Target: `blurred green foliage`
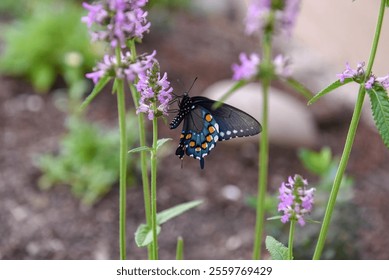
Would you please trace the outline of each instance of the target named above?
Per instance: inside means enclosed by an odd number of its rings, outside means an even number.
[[[119,134],[117,129],[109,131],[103,130],[100,126],[84,121],[77,117],[69,118],[67,125],[68,131],[60,143],[59,151],[58,155],[48,154],[39,157],[38,164],[43,173],[37,184],[43,189],[48,189],[56,185],[66,185],[71,187],[72,193],[86,204],[92,204],[96,202],[108,192],[118,180],[119,176],[119,155],[118,151],[119,143]],[[136,118],[128,118],[127,124],[128,136],[128,147],[134,147],[138,140],[137,127]],[[135,170],[135,160],[128,160],[128,170]],[[134,180],[133,174],[128,173],[128,182],[129,186]],[[130,159],[134,159],[134,154]]]
[[[28,78],[38,92],[46,92],[51,88],[58,77],[61,77],[66,82],[66,76],[69,76],[69,69],[77,69],[77,75],[83,77],[84,73],[91,70],[96,61],[100,51],[96,45],[91,45],[86,26],[81,22],[81,18],[85,13],[80,3],[76,3],[72,1],[42,0],[33,2],[34,4],[28,12],[24,15],[3,28],[1,37],[6,47],[0,57],[0,71],[5,74],[14,76]]]

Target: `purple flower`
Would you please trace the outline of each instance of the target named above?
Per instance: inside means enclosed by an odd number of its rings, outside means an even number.
[[[245,19],[245,31],[247,35],[251,35],[257,32],[261,34],[267,29],[271,30],[273,25],[276,30],[281,30],[290,35],[293,27],[295,23],[296,19],[300,6],[300,0],[292,0],[278,1],[278,3],[274,3],[274,1],[270,0],[251,0],[247,11],[247,15]],[[273,17],[270,16],[271,12],[273,12],[275,16]]]
[[[365,83],[365,89],[369,89],[368,90],[373,88],[373,85],[376,81],[376,79],[372,74],[367,81]]]
[[[148,69],[145,73],[141,73],[139,76],[139,80],[136,87],[141,96],[137,110],[137,114],[142,113],[148,113],[148,119],[151,120],[162,115],[166,115],[169,107],[169,103],[172,99],[172,93],[173,89],[170,87],[170,83],[167,79],[167,75],[165,72],[161,79],[159,65],[156,61],[152,68]]]
[[[232,64],[233,76],[233,80],[250,80],[254,78],[260,74],[260,59],[258,54],[252,53],[249,58],[246,53],[241,53],[239,57],[241,65],[237,64]],[[277,55],[273,61],[274,69],[274,73],[278,76],[286,78],[291,75],[291,71],[289,61],[290,60],[282,55]]]
[[[365,78],[365,71],[364,69],[365,63],[363,62],[358,63],[357,67],[355,70],[351,68],[348,62],[346,64],[346,69],[341,73],[336,75],[338,76],[340,82],[343,83],[346,78],[351,78],[355,80],[355,81],[362,84]],[[373,88],[376,83],[380,84],[384,89],[388,89],[389,87],[389,75],[382,77],[376,77],[375,75],[371,74],[368,78],[364,85],[365,89],[369,90]]]
[[[381,77],[376,78],[376,81],[380,83],[381,83],[382,86],[386,89],[388,89],[389,87],[389,73],[387,76]]]
[[[346,62],[346,69],[341,73],[336,75],[339,79],[342,84],[346,78],[361,79],[363,79],[365,74],[365,70],[364,69],[365,63],[363,62],[358,63],[357,68],[355,70],[351,68],[348,62]]]
[[[274,59],[273,62],[275,69],[275,73],[279,76],[286,78],[290,76],[291,75],[291,71],[289,61],[289,59],[280,54],[281,55],[277,55]]]
[[[151,68],[156,61],[155,56],[157,51],[153,51],[153,53],[149,55],[145,54],[138,56],[136,60],[132,62],[132,57],[130,52],[126,52],[125,54],[121,53],[121,60],[119,64],[117,61],[116,56],[109,55],[105,55],[102,61],[98,63],[94,68],[94,72],[88,73],[86,75],[87,78],[92,79],[95,84],[102,78],[107,76],[114,77],[122,79],[126,78],[128,82],[132,83],[142,74],[146,73],[147,70]]]
[[[314,201],[314,193],[315,189],[313,188],[308,189],[308,182],[299,175],[295,175],[293,178],[289,177],[287,183],[283,182],[279,189],[279,200],[278,211],[284,212],[281,218],[281,222],[285,223],[293,219],[297,221],[303,227],[305,224],[304,216],[310,213],[312,209]]]
[[[233,75],[233,80],[243,80],[241,79],[249,80],[256,76],[258,74],[259,70],[260,59],[258,54],[252,53],[249,58],[246,53],[241,53],[239,57],[240,61],[241,61],[241,65],[235,64],[232,65]]]
[[[82,18],[82,21],[85,22],[90,30],[91,36],[93,41],[106,41],[114,48],[118,46],[122,48],[126,48],[126,42],[131,39],[136,38],[143,38],[143,33],[148,32],[151,24],[146,20],[147,12],[143,11],[142,8],[147,2],[147,0],[103,0],[95,4],[83,3],[84,8],[88,10],[88,15]]]
[[[261,31],[266,24],[267,24],[268,18],[269,13],[271,5],[271,0],[252,0],[249,5],[248,7],[247,14],[245,21],[246,29],[245,31],[247,35],[251,35],[256,32]]]
[[[300,8],[300,0],[286,0],[284,5],[285,5],[283,10],[282,13],[281,20],[282,30],[283,30],[289,35],[290,35],[295,24],[296,19]]]

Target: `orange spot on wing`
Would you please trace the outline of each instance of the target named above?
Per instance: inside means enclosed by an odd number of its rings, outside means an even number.
[[[206,137],[206,141],[209,142],[211,142],[213,138],[212,135],[207,135]]]
[[[189,146],[193,148],[195,145],[196,144],[195,141],[190,141]]]
[[[212,115],[208,114],[205,115],[205,119],[207,122],[211,122],[212,118],[213,118]]]
[[[212,126],[210,126],[209,125],[208,130],[210,133],[214,133],[215,132],[215,128]]]
[[[185,138],[188,139],[190,139],[192,136],[192,134],[190,133],[188,133]]]
[[[202,149],[206,149],[208,146],[208,145],[205,141],[203,144],[202,142],[202,146],[201,144]]]

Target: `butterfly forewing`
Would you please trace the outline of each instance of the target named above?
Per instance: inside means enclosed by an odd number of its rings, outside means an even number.
[[[239,137],[243,137],[255,135],[261,132],[262,128],[258,121],[248,114],[234,107],[224,103],[217,109],[213,110],[212,107],[215,101],[204,97],[193,97],[192,101],[194,105],[198,104],[202,107],[210,111],[210,112],[215,119],[219,126],[219,140],[228,140],[232,138]]]

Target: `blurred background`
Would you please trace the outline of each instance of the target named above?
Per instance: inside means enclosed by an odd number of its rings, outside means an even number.
[[[86,28],[79,19],[85,14],[79,0],[1,0],[0,6],[0,259],[118,259],[118,142],[116,98],[110,94],[109,87],[94,100],[85,114],[77,114],[77,109],[93,85],[83,77],[103,54],[104,47],[90,43]],[[180,133],[179,129],[173,131],[161,120],[159,136],[173,138],[160,157],[158,176],[158,211],[200,198],[205,202],[199,207],[163,225],[160,237],[160,258],[174,259],[177,236],[182,236],[185,242],[184,257],[188,259],[251,259],[255,214],[254,204],[257,186],[258,136],[220,143],[206,159],[205,170],[200,170],[198,161],[186,158],[182,170],[180,161],[174,154]],[[177,95],[189,88],[194,78],[199,77],[190,94],[217,98],[231,87],[231,64],[238,62],[239,53],[258,51],[258,39],[245,37],[242,20],[247,6],[246,1],[225,0],[221,1],[153,0],[148,6],[151,29],[139,47],[139,53],[156,51],[162,70],[167,72]],[[267,217],[277,215],[277,189],[289,175],[302,174],[316,189],[316,204],[311,218],[321,220],[344,143],[356,96],[356,89],[352,86],[343,87],[309,107],[301,96],[282,83],[273,83],[270,97],[270,129],[269,196],[266,202]],[[340,192],[323,257],[330,259],[389,259],[389,240],[385,237],[389,226],[386,214],[389,197],[389,154],[376,130],[369,114],[368,101],[358,130],[346,175]],[[353,68],[359,61],[367,61],[380,1],[331,1],[302,1],[301,12],[292,38],[275,38],[275,52],[289,55],[293,63],[294,76],[315,93],[336,79],[335,73],[341,73],[347,60]],[[147,259],[147,250],[136,247],[133,234],[140,223],[144,223],[143,197],[138,157],[133,155],[129,156],[127,207],[128,259]],[[253,84],[239,91],[228,102],[260,119],[261,87]],[[321,225],[309,224],[297,231],[295,255],[297,259],[310,259]],[[373,72],[378,76],[388,75],[389,22],[386,18]],[[137,128],[133,105],[128,95],[128,122],[129,148],[138,146]],[[287,228],[278,221],[267,221],[265,232],[287,243]]]

